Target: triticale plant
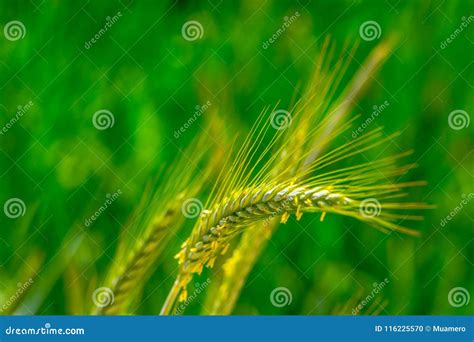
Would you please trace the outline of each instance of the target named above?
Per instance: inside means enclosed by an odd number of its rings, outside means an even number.
[[[208,156],[206,146],[209,145],[206,136],[201,136],[185,150],[175,164],[165,172],[163,184],[155,189],[152,196],[147,191],[136,213],[131,219],[130,225],[124,230],[121,242],[105,283],[105,285],[113,295],[113,299],[106,305],[93,308],[93,313],[100,314],[121,314],[128,313],[130,306],[140,293],[159,257],[169,242],[182,226],[185,218],[182,207],[185,200],[197,195],[212,171],[205,161]],[[188,156],[194,156],[191,162]],[[195,177],[198,173],[201,177]]]
[[[416,165],[411,164],[401,167],[396,167],[396,162],[410,153],[405,153],[373,161],[340,168],[332,168],[336,163],[375,148],[393,139],[396,135],[384,137],[380,129],[376,129],[313,160],[309,159],[312,151],[301,154],[296,163],[307,163],[306,167],[298,171],[291,177],[285,174],[275,175],[271,171],[276,159],[284,149],[281,132],[270,133],[270,142],[264,143],[265,137],[273,123],[268,124],[268,115],[265,111],[257,121],[249,136],[224,175],[219,189],[215,190],[189,238],[184,243],[177,257],[180,267],[179,274],[162,310],[163,315],[171,311],[178,296],[180,300],[185,300],[187,295],[186,287],[194,274],[202,272],[204,266],[213,267],[217,257],[226,252],[232,239],[250,225],[257,222],[279,217],[284,224],[292,213],[299,219],[303,213],[333,213],[353,217],[366,222],[382,230],[396,230],[411,234],[416,233],[397,224],[397,220],[420,220],[421,216],[402,214],[398,214],[396,210],[424,208],[424,204],[392,202],[391,200],[405,195],[400,191],[404,188],[425,184],[421,182],[395,183],[388,180],[401,176]],[[327,122],[323,122],[308,132],[307,138],[310,142],[316,134],[326,127]],[[342,132],[350,126],[349,122],[342,125]],[[264,164],[258,172],[254,172],[260,163]],[[376,199],[376,206],[366,200]],[[263,151],[258,153],[260,147]]]
[[[345,59],[341,56],[337,58],[334,66],[330,67],[333,47],[329,47],[328,38],[324,43],[316,63],[316,69],[304,96],[305,101],[300,101],[293,111],[302,111],[304,120],[293,121],[292,126],[286,132],[286,148],[280,156],[282,163],[275,165],[272,170],[273,174],[285,173],[291,176],[300,168],[305,168],[308,162],[319,156],[337,133],[343,119],[347,116],[359,97],[363,94],[374,75],[390,53],[393,42],[389,40],[383,42],[375,48],[338,98],[332,98],[350,61],[355,49],[342,49],[350,56]],[[244,232],[240,241],[223,267],[222,279],[216,277],[215,282],[219,283],[217,290],[209,292],[205,314],[224,315],[231,313],[248,276],[270,238],[279,226],[279,221],[274,219],[257,224]],[[328,124],[314,136],[313,141],[303,146],[310,125],[326,119]],[[303,163],[295,163],[301,153],[311,151],[310,157]],[[286,165],[294,165],[291,169]]]

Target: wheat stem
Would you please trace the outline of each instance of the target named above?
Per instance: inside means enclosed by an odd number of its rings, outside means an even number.
[[[173,284],[172,288],[169,293],[161,310],[160,315],[169,315],[179,294],[181,290],[181,280],[179,275]]]

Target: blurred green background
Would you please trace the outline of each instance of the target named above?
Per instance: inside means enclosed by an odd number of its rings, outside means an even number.
[[[468,294],[474,294],[473,263],[473,201],[462,207],[446,225],[441,223],[473,190],[473,124],[458,130],[449,126],[448,115],[455,110],[463,110],[469,121],[473,112],[474,3],[470,1],[253,1],[39,1],[0,1],[0,22],[3,27],[15,20],[24,24],[23,38],[8,40],[6,30],[0,38],[0,125],[4,128],[0,137],[0,202],[3,206],[10,198],[20,198],[25,204],[26,214],[14,219],[0,214],[0,304],[8,300],[19,284],[32,276],[34,281],[15,313],[56,314],[82,313],[89,304],[91,290],[99,286],[116,248],[118,235],[142,196],[145,185],[163,166],[170,165],[192,138],[201,133],[205,114],[177,139],[174,134],[195,112],[195,107],[210,101],[211,107],[229,118],[229,129],[244,136],[264,106],[278,103],[285,109],[311,75],[316,54],[328,34],[341,52],[345,42],[360,43],[344,81],[349,79],[376,44],[393,33],[399,37],[399,44],[374,80],[372,86],[354,110],[362,122],[385,100],[390,104],[370,125],[374,128],[382,125],[387,135],[400,129],[402,138],[386,147],[385,153],[415,148],[413,159],[420,165],[408,178],[428,180],[429,186],[414,191],[413,198],[437,205],[436,209],[426,212],[424,221],[410,226],[423,234],[418,239],[394,233],[387,236],[353,219],[329,216],[321,223],[309,215],[279,228],[247,281],[234,314],[329,314],[355,296],[363,298],[371,293],[374,283],[390,280],[373,301],[384,302],[382,314],[472,314],[472,301],[459,307],[450,305],[447,294],[455,287],[463,287]],[[137,313],[157,314],[176,273],[174,255],[194,224],[189,220],[163,256],[146,288]],[[282,286],[291,290],[293,303],[280,309],[268,300],[271,289]],[[94,113],[104,108],[114,114],[114,126],[104,130],[95,129],[92,121]],[[124,193],[88,228],[83,223],[118,188]],[[359,27],[368,20],[378,22],[381,37],[368,41],[360,39]],[[183,39],[182,26],[191,20],[200,22],[202,37],[195,40]],[[299,15],[277,39],[265,48],[263,44],[297,11]],[[196,299],[185,313],[199,313],[205,300],[204,295]],[[442,46],[452,34],[455,39]],[[99,34],[109,20],[107,31]]]

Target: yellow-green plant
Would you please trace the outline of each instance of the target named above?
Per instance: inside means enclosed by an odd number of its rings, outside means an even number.
[[[276,174],[285,172],[289,175],[293,175],[298,168],[304,168],[309,161],[317,157],[324,149],[337,132],[342,121],[348,114],[390,52],[393,41],[389,40],[383,42],[374,49],[362,66],[342,92],[340,96],[333,100],[334,94],[350,61],[355,49],[342,49],[349,57],[338,56],[335,65],[331,65],[334,47],[330,47],[328,38],[323,45],[319,56],[316,62],[316,68],[303,100],[299,102],[293,111],[304,111],[299,117],[304,119],[293,122],[286,133],[286,147],[280,157],[285,162],[274,166],[272,172]],[[268,241],[279,225],[279,220],[270,220],[256,225],[245,231],[239,243],[223,266],[222,280],[216,279],[219,284],[218,289],[209,293],[205,314],[223,315],[230,314],[236,302],[247,277]],[[310,125],[315,123],[327,117],[327,124],[308,144],[304,145]],[[296,163],[298,156],[305,151],[311,151],[310,157],[303,163]],[[289,168],[284,164],[293,166]]]
[[[97,314],[119,314],[128,313],[130,305],[139,295],[143,286],[148,279],[159,257],[169,242],[181,228],[186,217],[182,212],[188,209],[183,207],[185,201],[191,199],[197,201],[191,205],[198,205],[199,200],[193,197],[198,195],[206,180],[213,171],[206,162],[210,151],[207,137],[203,135],[191,143],[172,166],[166,169],[161,186],[151,186],[157,189],[146,191],[141,204],[122,233],[122,237],[115,257],[104,285],[110,290],[113,297],[107,305],[94,307],[93,312]],[[199,210],[199,208],[189,208],[193,210]],[[191,161],[188,156],[194,157]]]
[[[402,189],[423,184],[423,182],[398,183],[394,180],[413,168],[413,164],[397,167],[397,161],[409,153],[401,154],[363,163],[356,163],[351,166],[337,167],[338,163],[359,155],[386,143],[397,135],[384,137],[380,129],[375,129],[314,159],[313,149],[296,155],[293,164],[288,164],[286,158],[278,158],[286,150],[288,155],[292,155],[292,149],[298,150],[300,146],[287,146],[282,130],[275,129],[272,113],[265,109],[260,116],[241,148],[222,174],[207,203],[190,236],[183,244],[177,258],[180,266],[178,275],[163,307],[162,314],[169,314],[178,298],[185,301],[187,294],[186,288],[195,273],[201,273],[204,266],[213,267],[215,261],[218,256],[225,253],[231,240],[238,234],[256,222],[270,220],[278,216],[285,223],[291,213],[299,219],[303,213],[333,213],[353,217],[370,224],[384,231],[393,230],[414,234],[412,230],[398,225],[397,220],[420,220],[421,216],[402,214],[398,214],[396,210],[425,208],[424,204],[407,202],[397,202],[391,200],[404,196]],[[312,142],[314,138],[324,132],[330,123],[330,119],[325,119],[315,127],[309,129],[302,143],[304,145]],[[334,132],[328,134],[326,140],[347,130],[351,124],[350,120],[345,122]],[[296,168],[294,174],[271,172],[275,167],[281,170],[303,164],[305,168]],[[371,210],[373,206],[367,206],[367,199],[374,199],[379,207],[375,215]],[[292,116],[296,118],[305,111],[299,111]]]

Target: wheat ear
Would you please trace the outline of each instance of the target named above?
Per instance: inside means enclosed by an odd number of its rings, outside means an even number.
[[[126,311],[130,302],[133,297],[132,293],[136,293],[137,287],[141,286],[140,282],[144,281],[145,275],[161,253],[171,237],[170,231],[177,230],[179,226],[179,220],[180,214],[177,214],[179,208],[175,206],[174,208],[169,208],[159,220],[150,226],[148,234],[136,244],[135,249],[130,252],[128,259],[120,270],[116,272],[109,286],[114,295],[114,301],[109,305],[99,309],[94,313],[109,315],[119,314]]]
[[[399,191],[406,187],[424,185],[424,181],[393,184],[380,182],[391,178],[403,175],[415,165],[395,167],[396,162],[407,154],[404,153],[375,161],[328,171],[336,162],[349,158],[390,141],[394,136],[383,137],[379,129],[364,135],[355,142],[349,142],[333,150],[316,160],[293,178],[286,180],[282,177],[275,176],[275,181],[271,181],[265,172],[269,167],[268,162],[249,182],[246,169],[239,164],[237,174],[242,174],[241,180],[229,179],[224,187],[228,192],[228,197],[222,196],[226,192],[220,191],[214,198],[214,205],[208,205],[209,210],[203,211],[190,236],[184,244],[177,256],[180,266],[179,274],[161,312],[166,315],[171,311],[177,296],[183,301],[186,297],[186,288],[194,273],[200,273],[204,266],[212,267],[217,256],[226,251],[232,238],[250,224],[280,216],[285,223],[291,213],[295,213],[298,219],[305,212],[331,212],[359,219],[383,230],[398,230],[406,233],[415,234],[410,230],[399,226],[396,221],[400,219],[421,220],[419,216],[395,214],[393,210],[425,208],[424,204],[414,203],[401,203],[383,202],[388,199],[401,197],[405,195]],[[377,216],[363,215],[361,209],[362,201],[367,198],[376,198],[380,201],[381,211]],[[246,183],[250,185],[239,189],[237,185]],[[303,154],[299,160],[305,160],[308,154]]]
[[[406,196],[400,189],[425,184],[421,182],[395,183],[397,179],[416,165],[408,165],[397,168],[395,162],[406,155],[405,153],[366,163],[342,167],[337,165],[378,146],[385,144],[395,138],[397,134],[385,136],[381,127],[347,142],[320,157],[314,157],[313,150],[304,149],[298,153],[296,158],[279,158],[285,154],[289,156],[314,140],[322,130],[327,132],[327,128],[331,126],[331,118],[326,118],[303,134],[296,132],[299,143],[288,147],[282,130],[274,131],[275,125],[269,119],[267,107],[260,115],[239,151],[231,161],[230,165],[224,168],[205,206],[208,210],[204,210],[190,236],[183,245],[177,256],[180,267],[178,276],[161,311],[162,315],[170,313],[177,299],[186,300],[186,288],[194,273],[200,273],[204,266],[212,267],[217,256],[227,250],[231,239],[250,225],[279,216],[284,223],[292,212],[298,218],[305,212],[333,212],[337,214],[353,217],[367,222],[383,231],[394,230],[417,235],[412,230],[399,226],[396,220],[421,220],[420,216],[397,214],[393,210],[426,208],[425,204],[411,203],[384,202],[384,200]],[[366,198],[373,198],[380,202],[381,213],[375,215],[362,215],[361,208]],[[352,120],[347,120],[329,134],[325,134],[319,145],[323,146],[350,127]],[[306,192],[320,195],[319,191],[323,192],[321,198],[304,197]],[[294,174],[285,171],[304,164],[304,168],[297,168]],[[302,119],[303,123],[308,124],[307,119]],[[279,173],[274,170],[286,170]],[[292,199],[284,197],[291,195]],[[291,159],[291,164],[286,163]]]
[[[344,63],[341,57],[332,69],[324,65],[330,62],[331,52],[328,52],[329,39],[326,39],[321,48],[321,52],[317,61],[317,65],[308,88],[300,110],[304,111],[303,117],[308,119],[295,122],[287,137],[288,143],[293,149],[293,153],[280,156],[288,165],[296,165],[291,169],[282,170],[278,167],[273,168],[274,173],[287,172],[291,177],[299,167],[304,167],[312,162],[331,141],[340,126],[341,121],[347,116],[357,100],[363,93],[373,76],[388,56],[393,42],[389,40],[383,42],[374,49],[338,99],[331,101],[333,91],[338,85],[347,68],[348,63]],[[218,290],[209,294],[210,309],[206,314],[219,315],[225,315],[231,313],[249,274],[269,240],[278,227],[278,221],[274,220],[266,222],[244,232],[241,240],[234,250],[232,255],[225,263],[223,267],[223,274]],[[325,116],[330,119],[307,146],[302,145],[308,130],[309,123],[320,120]],[[302,166],[294,163],[305,150],[311,152]],[[328,108],[321,108],[321,103],[329,103]],[[299,150],[293,146],[302,146]],[[349,51],[349,55],[353,55],[353,51]]]
[[[141,288],[149,278],[153,267],[173,235],[183,226],[184,218],[181,208],[184,200],[196,196],[212,172],[211,164],[206,163],[209,154],[205,147],[209,145],[208,137],[203,135],[192,142],[168,171],[163,184],[150,193],[146,192],[142,199],[142,203],[139,207],[130,224],[124,231],[122,240],[104,285],[111,290],[115,299],[107,306],[94,308],[93,314],[126,314],[131,303],[140,293]],[[200,168],[200,163],[204,163],[204,169]],[[189,156],[194,156],[191,163]],[[200,177],[195,176],[200,173]]]
[[[235,196],[212,209],[203,212],[200,219],[201,223],[199,229],[183,247],[182,251],[178,256],[179,261],[183,266],[183,270],[192,273],[201,272],[203,265],[212,266],[216,257],[221,249],[225,249],[228,243],[242,228],[255,222],[265,220],[277,216],[282,216],[285,222],[289,214],[296,213],[299,217],[303,212],[349,210],[352,200],[342,194],[332,192],[327,189],[323,189],[319,187],[309,188],[294,186],[269,185],[251,189],[245,189]]]
[[[180,266],[180,273],[161,313],[166,315],[171,310],[177,295],[181,293],[180,300],[184,300],[186,296],[186,286],[191,281],[193,273],[201,273],[204,266],[212,267],[217,256],[226,252],[230,240],[246,227],[255,222],[281,217],[282,222],[286,222],[290,214],[295,214],[298,220],[304,212],[333,212],[344,215],[351,216],[392,229],[400,229],[400,227],[390,221],[400,217],[389,213],[375,217],[366,217],[360,213],[361,202],[330,188],[302,186],[284,184],[286,185],[263,185],[256,188],[245,189],[235,194],[229,199],[202,213],[198,228],[184,244],[177,256]],[[403,204],[397,203],[386,203],[385,207],[394,209],[413,208],[419,207],[419,205],[410,203]],[[419,217],[408,217],[404,218],[419,219]]]
[[[206,210],[201,213],[199,229],[183,244],[181,252],[177,256],[182,270],[170,293],[161,314],[167,314],[174,303],[177,295],[182,290],[182,299],[187,297],[185,288],[194,273],[200,273],[204,266],[212,267],[218,254],[225,252],[229,242],[241,229],[250,224],[259,221],[272,218],[276,216],[282,216],[283,220],[287,220],[289,213],[300,215],[304,212],[319,210],[323,208],[349,205],[350,199],[340,194],[332,193],[327,190],[319,188],[307,189],[303,187],[287,186],[280,186],[264,186],[254,189],[247,189],[218,205],[211,210]]]

